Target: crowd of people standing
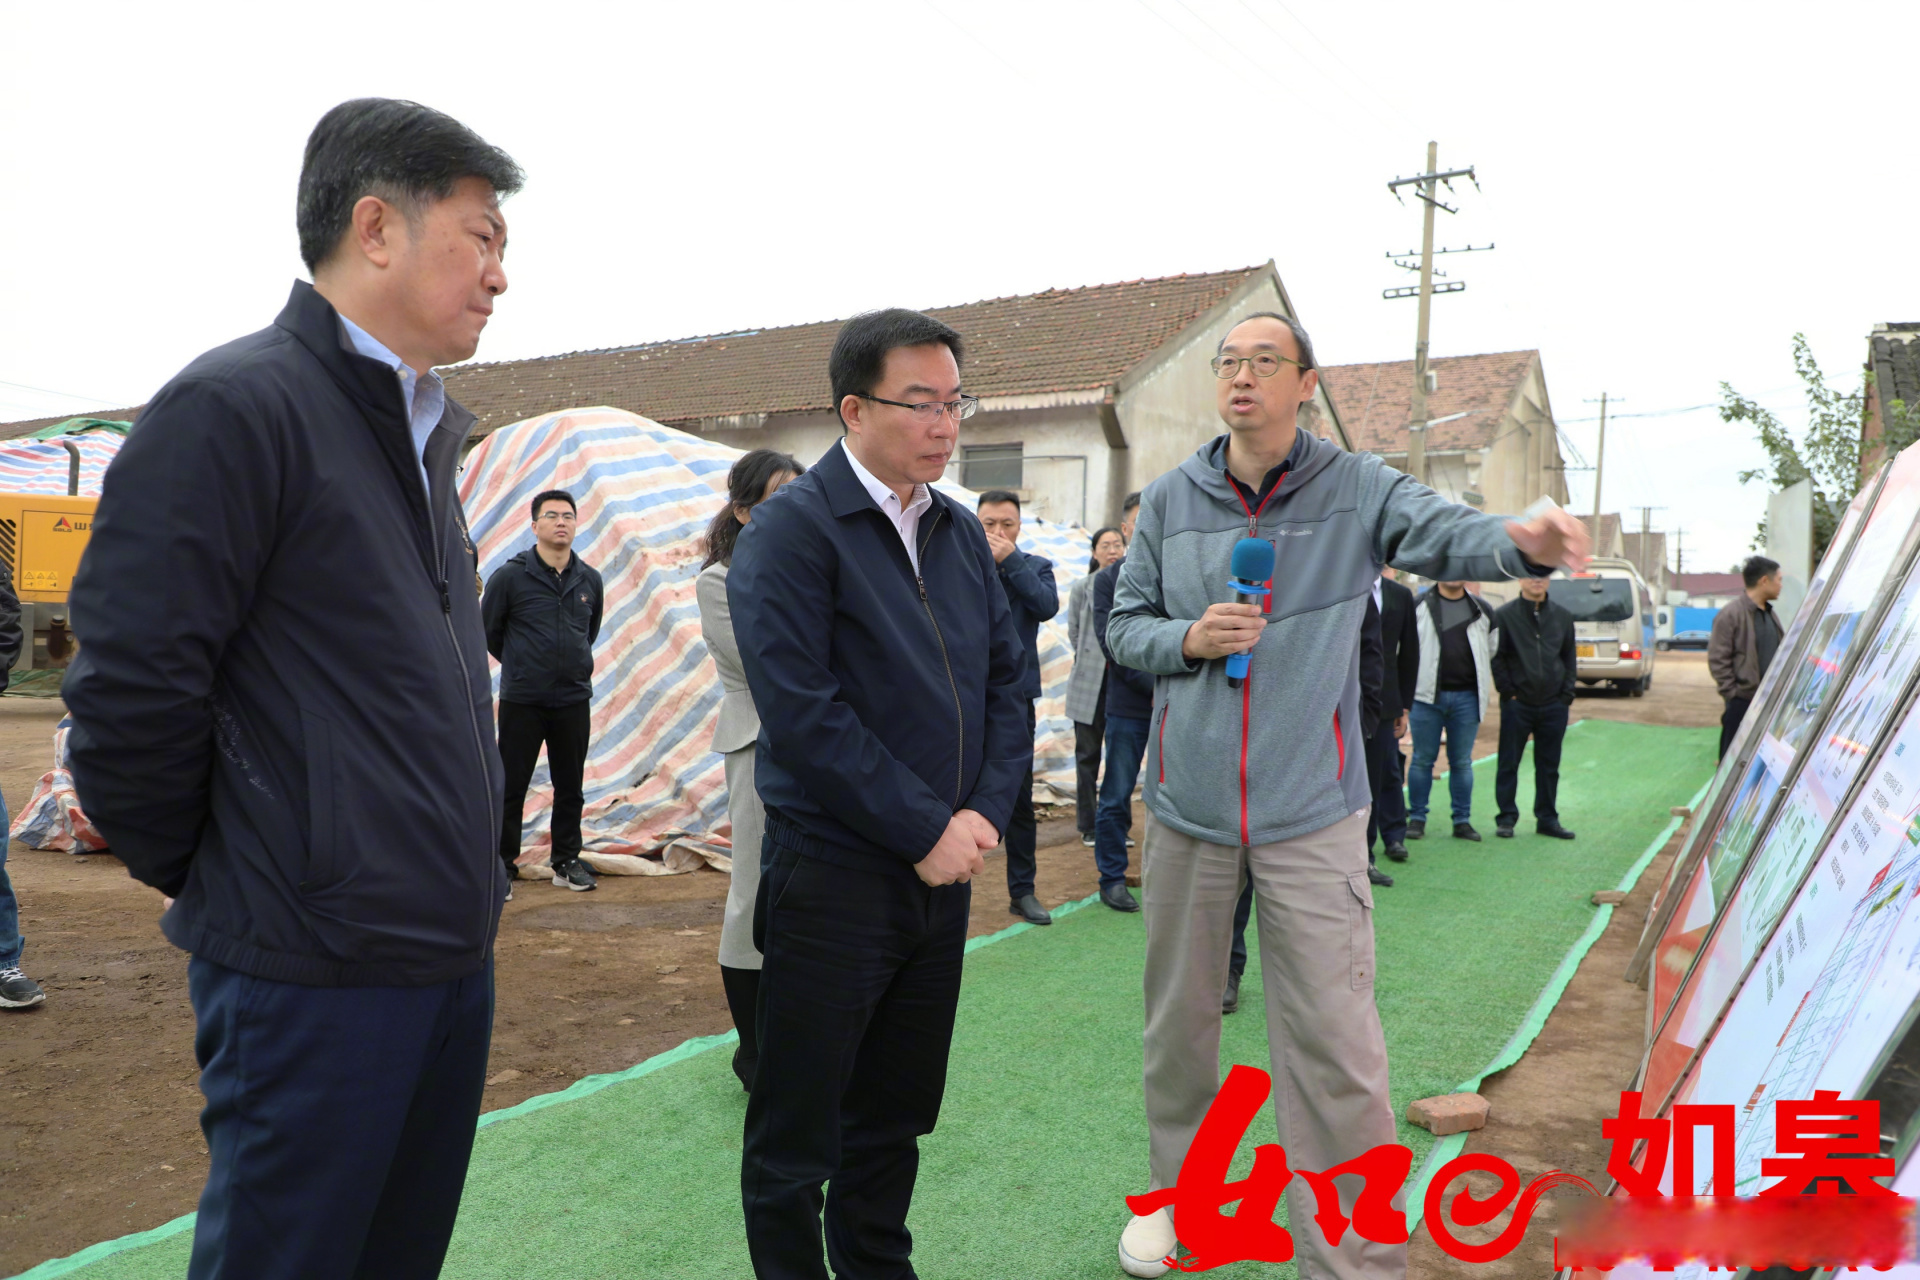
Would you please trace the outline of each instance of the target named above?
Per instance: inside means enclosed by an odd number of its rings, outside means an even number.
[[[454,481],[474,421],[433,370],[470,359],[506,282],[503,202],[524,180],[511,158],[448,116],[411,102],[362,98],[329,110],[308,138],[295,209],[305,279],[270,326],[202,355],[155,395],[109,471],[71,606],[85,643],[65,680],[74,784],[89,815],[133,876],[161,894],[160,928],[188,959],[209,1162],[188,1276],[438,1275],[467,1177],[494,1022],[494,944],[504,903],[526,870],[517,822],[542,748],[555,783],[551,883],[591,892],[578,828],[603,583],[572,547],[580,511],[567,490],[540,491],[528,509],[532,545],[483,582]],[[944,1097],[974,879],[1005,840],[1009,913],[1038,925],[1032,800],[1038,627],[1060,608],[1050,563],[1020,550],[1019,495],[993,490],[969,509],[937,487],[977,399],[962,388],[963,337],[933,316],[890,308],[844,324],[825,369],[844,435],[810,466],[762,450],[735,465],[695,591],[725,695],[712,745],[725,756],[736,848],[719,961],[742,1041],[733,1066],[746,1093],[739,1200],[754,1275],[769,1280],[912,1276],[909,1214],[920,1153]],[[1546,688],[1526,670],[1496,672],[1492,622],[1451,589],[1409,607],[1374,570],[1389,563],[1443,582],[1542,578],[1585,563],[1585,529],[1558,509],[1515,521],[1455,505],[1370,455],[1346,452],[1295,426],[1320,376],[1307,333],[1289,316],[1257,312],[1234,323],[1210,361],[1223,433],[1128,500],[1120,527],[1093,537],[1091,586],[1069,601],[1069,630],[1086,670],[1074,704],[1087,783],[1100,776],[1090,835],[1104,903],[1145,923],[1144,1093],[1152,1196],[1166,1194],[1213,1094],[1236,916],[1258,927],[1279,1141],[1303,1166],[1327,1169],[1395,1137],[1374,981],[1369,821],[1380,779],[1365,761],[1414,726],[1414,838],[1438,741],[1476,723],[1491,681],[1525,699]],[[1405,1247],[1301,1235],[1303,1269],[1346,1275],[1404,1275]],[[1118,1263],[1132,1275],[1164,1275],[1178,1241],[1166,1207],[1133,1217],[1118,1234]],[[1263,605],[1220,600],[1242,536],[1274,542],[1279,561]],[[1140,897],[1127,884],[1134,784],[1145,777]],[[1377,805],[1392,858],[1399,818]],[[497,721],[488,655],[502,663]]]

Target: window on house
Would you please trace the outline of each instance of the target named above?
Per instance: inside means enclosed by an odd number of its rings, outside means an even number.
[[[1019,489],[1023,487],[1023,444],[1015,443],[973,446],[963,446],[961,485],[976,491],[995,489]]]

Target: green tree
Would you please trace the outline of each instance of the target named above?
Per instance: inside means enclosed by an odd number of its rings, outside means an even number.
[[[1751,423],[1768,458],[1768,465],[1740,472],[1741,483],[1763,480],[1776,492],[1807,478],[1813,486],[1813,559],[1818,563],[1862,481],[1860,455],[1866,404],[1865,374],[1858,389],[1845,393],[1829,386],[1802,333],[1793,336],[1793,364],[1807,394],[1806,424],[1798,442],[1776,414],[1722,382],[1720,414],[1724,421]],[[1883,406],[1886,454],[1889,458],[1920,437],[1920,408],[1895,400]],[[1765,544],[1766,526],[1762,519],[1753,544],[1757,549]]]

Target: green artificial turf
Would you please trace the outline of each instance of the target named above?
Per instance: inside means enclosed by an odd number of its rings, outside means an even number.
[[[1146,1134],[1140,1093],[1142,921],[1094,905],[1062,912],[1051,929],[1017,928],[970,952],[941,1123],[926,1142],[911,1221],[917,1270],[927,1280],[1119,1276],[1114,1245],[1128,1215],[1122,1197],[1146,1190]],[[1668,806],[1687,802],[1714,767],[1715,733],[1588,720],[1566,738],[1560,797],[1562,820],[1580,834],[1572,844],[1533,836],[1530,816],[1512,841],[1492,838],[1492,762],[1476,767],[1475,817],[1487,838],[1478,845],[1439,835],[1414,844],[1411,862],[1390,866],[1398,885],[1376,891],[1377,993],[1390,1056],[1394,1110],[1472,1080],[1511,1040],[1572,948],[1597,921],[1590,893],[1615,886],[1668,824]],[[626,1074],[584,1082],[556,1101],[537,1099],[484,1120],[445,1275],[456,1280],[586,1280],[643,1275],[653,1280],[737,1280],[750,1275],[739,1214],[739,1150],[744,1101],[725,1052],[704,1052],[696,1042]],[[154,1241],[35,1268],[33,1280],[78,1273],[85,1280],[172,1280],[184,1274],[191,1231],[178,1227]],[[1222,1062],[1267,1066],[1257,958],[1248,968],[1240,1013],[1226,1019]],[[1224,1277],[1291,1276],[1292,1266],[1242,1264],[1212,1273]],[[1401,1120],[1400,1133],[1420,1166],[1434,1140]],[[1241,1152],[1244,1170],[1254,1143],[1274,1141],[1271,1115],[1263,1111]],[[1523,772],[1519,804],[1531,809],[1530,765]],[[1433,792],[1437,814],[1445,818],[1444,782]]]

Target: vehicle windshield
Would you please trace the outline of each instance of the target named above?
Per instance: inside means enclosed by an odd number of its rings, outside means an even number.
[[[1633,589],[1630,580],[1622,578],[1552,579],[1548,585],[1549,598],[1569,611],[1577,622],[1619,622],[1631,619],[1634,615]]]

